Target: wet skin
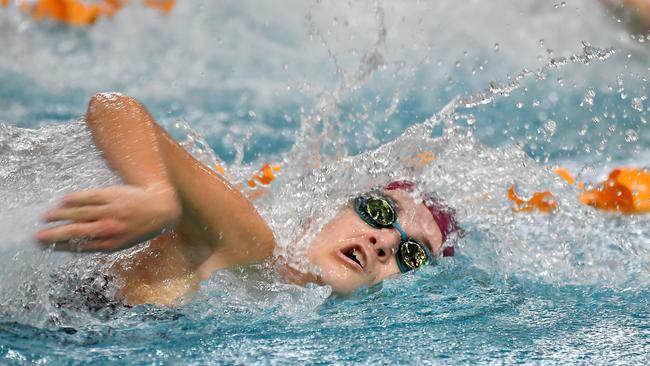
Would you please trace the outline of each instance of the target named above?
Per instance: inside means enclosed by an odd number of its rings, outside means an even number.
[[[318,278],[319,282],[330,285],[337,293],[348,293],[362,287],[367,287],[380,282],[389,277],[400,273],[395,257],[401,238],[397,229],[375,229],[363,221],[351,206],[340,211],[333,220],[328,223],[312,242],[308,251],[309,260],[321,269],[322,273]],[[393,190],[382,192],[395,201],[397,210],[398,222],[409,236],[426,245],[434,256],[441,252],[442,242],[442,234],[428,209],[422,204],[420,199],[403,190]],[[357,262],[348,256],[354,249]]]
[[[154,303],[172,305],[198,289],[201,281],[207,279],[215,270],[271,259],[276,242],[271,229],[242,192],[189,154],[158,125],[142,105],[132,98],[116,94],[98,94],[90,102],[86,122],[96,145],[111,168],[122,177],[124,185],[67,194],[59,206],[45,213],[44,220],[58,225],[40,230],[34,237],[43,245],[58,244],[55,249],[89,251],[118,251],[152,238],[146,246],[114,263],[110,269],[122,286],[117,296],[128,304]],[[335,292],[346,293],[361,287],[371,286],[399,272],[394,256],[401,237],[395,229],[375,229],[366,224],[351,207],[346,207],[317,235],[308,250],[308,259],[321,269],[322,274],[299,273],[289,268],[277,268],[289,280],[299,284],[310,282],[331,285]],[[434,256],[441,251],[441,233],[427,208],[404,190],[385,191],[397,204],[398,221],[408,235],[429,246]],[[81,244],[67,245],[84,238]],[[355,254],[354,260],[349,257],[352,250]]]

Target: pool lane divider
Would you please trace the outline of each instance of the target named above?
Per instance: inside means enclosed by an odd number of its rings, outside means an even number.
[[[581,203],[591,206],[598,210],[628,214],[643,214],[650,213],[650,170],[643,168],[624,167],[616,168],[610,172],[606,180],[597,184],[594,189],[585,189],[584,182],[577,182],[567,169],[559,167],[552,170],[570,185],[575,186],[580,190],[579,199]],[[517,196],[514,183],[507,188],[507,198],[514,203],[513,212],[530,212],[553,213],[557,209],[557,201],[550,191],[536,192],[527,200]]]
[[[112,17],[127,4],[130,0],[104,0],[98,3],[86,3],[80,0],[38,0],[34,2],[22,0],[19,3],[20,10],[29,15],[36,20],[52,19],[65,24],[73,26],[86,26],[93,25],[100,17]],[[171,11],[175,4],[175,0],[143,0],[143,4],[148,7],[157,9],[166,15]],[[7,7],[10,0],[0,0],[0,5]]]

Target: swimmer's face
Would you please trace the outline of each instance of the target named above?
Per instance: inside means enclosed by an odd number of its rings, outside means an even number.
[[[348,206],[338,213],[333,220],[328,223],[312,242],[308,251],[309,260],[322,270],[320,282],[330,285],[337,293],[348,293],[362,287],[367,287],[380,282],[390,276],[400,273],[395,257],[400,243],[400,233],[395,229],[375,229],[362,220],[352,207]],[[396,204],[398,222],[407,234],[429,248],[434,257],[441,251],[442,235],[430,212],[420,199],[413,198],[408,192],[401,190],[383,191],[386,196],[393,199]]]

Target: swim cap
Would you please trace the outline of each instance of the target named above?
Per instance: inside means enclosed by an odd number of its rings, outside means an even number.
[[[430,212],[434,220],[438,226],[442,235],[442,243],[444,244],[448,237],[455,232],[462,233],[462,230],[457,223],[455,219],[455,210],[440,203],[439,201],[433,193],[423,194],[423,200],[422,202]],[[416,187],[416,183],[406,180],[396,180],[388,183],[384,188],[386,190],[404,190],[411,193]],[[448,246],[443,249],[443,256],[454,256],[454,246]]]

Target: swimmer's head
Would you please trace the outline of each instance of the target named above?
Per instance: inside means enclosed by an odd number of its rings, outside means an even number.
[[[385,205],[390,205],[386,209],[394,208],[396,216],[395,223],[381,227],[365,214],[366,206],[352,203],[343,208],[322,230],[313,240],[307,252],[310,261],[320,268],[322,274],[318,277],[317,282],[330,285],[336,293],[348,293],[360,288],[374,285],[389,277],[415,267],[420,264],[413,264],[421,254],[417,245],[404,247],[405,240],[410,239],[417,244],[422,245],[428,263],[433,262],[437,256],[453,254],[449,247],[443,250],[443,244],[450,234],[459,229],[450,210],[439,204],[433,195],[424,195],[414,199],[415,184],[408,181],[394,181],[369,196],[377,198]]]

